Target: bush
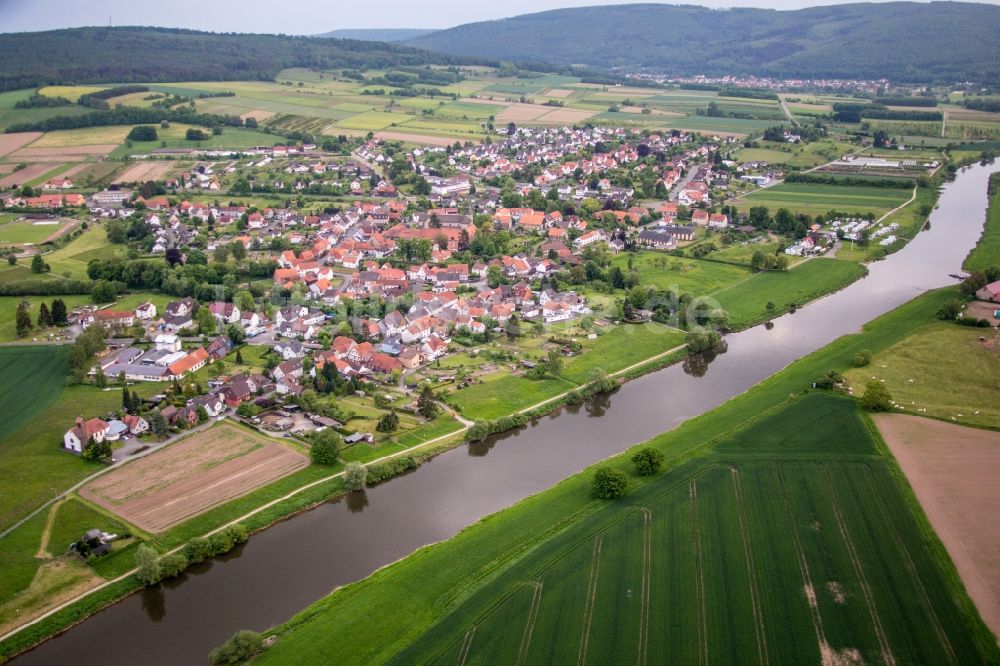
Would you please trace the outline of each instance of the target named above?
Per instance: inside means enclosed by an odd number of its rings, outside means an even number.
[[[879,381],[871,381],[866,385],[866,389],[861,399],[862,405],[867,409],[871,411],[890,411],[892,408],[892,398],[884,384]]]
[[[867,366],[870,364],[872,356],[872,352],[868,350],[862,350],[854,356],[851,362],[852,366],[858,368]]]
[[[186,132],[186,140],[191,141],[202,141],[208,139],[210,136],[203,131],[198,129],[193,128],[189,128]]]
[[[354,491],[361,490],[365,485],[367,477],[367,471],[363,465],[357,462],[351,462],[346,465],[344,479],[345,487],[349,490]]]
[[[337,433],[328,429],[314,435],[310,449],[310,456],[313,463],[321,465],[332,465],[338,463],[338,455],[342,445],[342,439]]]
[[[656,474],[660,469],[664,461],[664,454],[658,450],[648,447],[644,447],[635,453],[631,458],[635,468],[635,473],[640,476],[648,476]]]
[[[595,474],[592,488],[594,497],[600,499],[615,499],[624,495],[628,484],[628,477],[626,473],[615,468],[605,467],[597,470]]]
[[[185,570],[189,563],[183,552],[166,554],[159,559],[160,577],[161,580],[177,576]]]
[[[185,544],[183,551],[185,556],[189,563],[194,564],[201,562],[213,555],[212,549],[212,545],[209,539],[203,538],[197,538]]]
[[[419,466],[419,462],[411,456],[397,458],[384,462],[367,466],[366,485],[371,486],[410,470],[415,469]]]
[[[222,645],[212,650],[209,655],[210,662],[215,665],[240,663],[248,660],[262,648],[263,642],[260,633],[248,630],[240,630]]]
[[[138,569],[137,576],[140,582],[146,585],[152,585],[156,583],[161,579],[159,563],[157,553],[153,548],[145,544],[140,544],[135,554],[136,564]]]
[[[155,127],[146,125],[142,125],[132,128],[127,137],[128,140],[137,141],[154,141],[158,139],[158,135]]]

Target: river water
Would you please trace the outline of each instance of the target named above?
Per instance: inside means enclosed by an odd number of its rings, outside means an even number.
[[[17,659],[18,664],[205,664],[207,652],[241,628],[260,630],[282,622],[336,587],[362,578],[422,546],[448,538],[475,521],[546,488],[593,463],[665,431],[728,400],[797,359],[928,290],[956,282],[949,274],[959,272],[964,258],[980,237],[985,218],[987,178],[999,165],[966,167],[942,192],[938,208],[931,215],[930,226],[902,250],[871,266],[869,275],[849,287],[775,320],[773,327],[760,326],[727,336],[728,350],[705,367],[677,364],[627,383],[613,394],[577,408],[564,408],[519,431],[502,435],[480,445],[465,445],[442,454],[412,472],[368,490],[318,506],[253,536],[243,547],[223,558],[196,566],[175,581],[130,596]]]

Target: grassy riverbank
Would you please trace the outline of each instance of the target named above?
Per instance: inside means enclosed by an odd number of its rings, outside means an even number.
[[[858,350],[884,351],[935,312],[954,293],[944,290],[929,293],[797,362],[729,402],[648,443],[667,455],[667,473],[643,482],[633,477],[631,492],[621,501],[601,502],[590,499],[590,470],[575,476],[504,511],[488,517],[448,541],[424,549],[362,581],[342,588],[273,631],[279,640],[261,656],[260,663],[288,663],[319,658],[336,663],[376,663],[428,656],[445,647],[486,657],[495,646],[505,661],[515,661],[523,644],[504,642],[513,624],[524,634],[530,617],[539,638],[564,657],[555,641],[573,641],[538,626],[543,611],[565,587],[544,578],[538,603],[513,582],[537,582],[539,572],[565,571],[585,588],[597,536],[611,530],[603,543],[619,543],[626,558],[610,560],[591,597],[604,601],[616,582],[631,590],[631,600],[596,609],[595,602],[567,606],[565,620],[570,626],[576,613],[591,613],[595,643],[585,649],[597,659],[619,648],[605,631],[606,613],[614,613],[635,630],[622,634],[633,652],[639,648],[640,626],[650,626],[650,616],[642,613],[643,561],[649,562],[642,543],[614,537],[631,520],[637,534],[651,528],[635,505],[646,506],[655,518],[660,511],[677,512],[677,530],[692,529],[686,504],[691,476],[708,473],[701,520],[719,529],[705,534],[703,566],[720,567],[730,578],[705,579],[704,597],[711,607],[710,629],[733,657],[752,658],[764,641],[768,655],[809,659],[824,645],[811,632],[810,613],[787,522],[768,512],[758,492],[778,464],[790,493],[804,492],[822,517],[822,538],[803,531],[801,517],[792,519],[807,564],[813,564],[813,592],[833,581],[851,593],[846,604],[818,601],[820,614],[832,613],[824,641],[835,649],[858,648],[866,661],[879,660],[883,647],[903,661],[925,661],[952,654],[961,662],[996,660],[1000,655],[962,588],[951,564],[881,445],[849,401],[826,396],[796,398],[814,379],[832,368],[846,369]],[[848,431],[831,432],[823,446],[809,438],[810,427],[794,420],[822,403],[831,423],[853,424]],[[807,638],[784,638],[759,627],[761,617],[775,623],[793,611]],[[790,578],[772,591],[759,565],[773,560],[793,565],[782,573]],[[821,570],[813,558],[818,538],[835,548],[834,571]],[[730,510],[713,518],[712,499],[735,498],[739,492],[742,516]],[[816,475],[811,469],[783,467],[798,462],[805,467],[831,459],[848,466]],[[887,613],[878,636],[873,637],[865,603]],[[857,520],[866,498],[883,507],[870,525]],[[852,470],[869,468],[877,491],[853,480]],[[725,584],[734,586],[734,606],[716,603]],[[680,651],[701,644],[695,621]],[[730,471],[717,465],[737,461],[738,484],[730,487]],[[866,531],[877,524],[894,537],[881,540]],[[802,433],[790,449],[777,432]],[[609,461],[618,468],[629,469],[627,452]],[[658,646],[666,635],[647,631],[645,640]],[[749,570],[744,559],[748,543],[757,558]],[[842,637],[845,627],[859,636],[852,646]],[[851,562],[862,562],[871,575],[861,577]],[[787,556],[776,560],[768,550],[771,542]],[[841,492],[857,482],[866,495]],[[906,591],[902,602],[891,602],[892,590]],[[671,580],[692,582],[678,570]],[[533,642],[524,654],[540,655]],[[663,585],[662,571],[651,579]],[[481,625],[470,638],[470,626]]]

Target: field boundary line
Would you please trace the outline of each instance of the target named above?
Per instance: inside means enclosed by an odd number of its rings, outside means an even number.
[[[589,639],[589,635],[593,614],[597,589],[598,572],[603,538],[603,534],[599,534],[595,537],[592,556],[592,560],[587,593],[586,605],[582,629],[581,640],[577,663],[581,666],[586,663],[586,656]]]
[[[884,497],[875,484],[870,467],[865,464],[865,476],[873,494],[882,500],[878,502],[879,512],[888,526],[894,542],[901,555],[907,569],[919,594],[922,603],[927,611],[934,629],[953,664],[958,663],[953,647],[932,604],[910,554],[900,536],[895,524],[886,513]]]
[[[474,625],[466,632],[461,646],[457,663],[459,666],[463,666],[468,656],[476,629],[476,625]]]
[[[532,601],[527,618],[524,632],[516,663],[520,665],[525,663],[526,658],[538,613],[540,605],[543,588],[543,581],[536,581],[529,584],[534,587]]]
[[[640,507],[644,517],[643,532],[643,572],[641,584],[641,604],[639,641],[637,655],[637,666],[644,666],[647,662],[647,653],[649,629],[649,611],[651,595],[652,528],[651,527],[652,515],[649,507]]]
[[[39,549],[35,557],[38,559],[50,559],[53,555],[48,551],[48,547],[51,536],[51,531],[54,524],[56,515],[59,509],[66,500],[62,499],[51,506],[51,508],[46,518],[46,523],[40,540]]]
[[[691,502],[691,507],[693,530],[693,546],[695,557],[697,585],[697,595],[699,615],[699,627],[700,659],[703,666],[708,665],[707,614],[704,585],[704,575],[700,523],[697,504],[697,487],[696,478],[692,478],[689,485],[689,494]]]
[[[825,666],[831,664],[826,653],[830,648],[825,637],[822,620],[817,601],[815,588],[812,581],[808,565],[795,522],[794,514],[792,510],[781,463],[776,463],[776,468],[779,484],[779,488],[792,536],[792,540],[804,586],[807,591],[807,599],[821,655],[821,663]]]
[[[829,471],[825,465],[821,465],[834,516],[854,569],[863,592],[876,635],[880,645],[884,662],[889,666],[894,666],[896,663],[877,612],[873,595],[853,543],[842,516],[837,500],[836,493],[829,475]]]
[[[735,495],[738,520],[747,568],[750,594],[757,638],[759,656],[761,664],[769,664],[765,626],[759,591],[756,580],[752,549],[749,534],[747,527],[746,512],[738,470],[735,465],[730,466],[731,478]]]

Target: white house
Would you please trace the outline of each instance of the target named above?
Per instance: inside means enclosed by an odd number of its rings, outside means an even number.
[[[145,320],[151,320],[156,318],[157,312],[156,306],[152,302],[147,302],[136,307],[135,311],[135,315],[138,319]]]
[[[178,336],[174,334],[162,333],[156,336],[154,340],[156,350],[172,352],[180,352],[182,348],[182,342]]]
[[[100,418],[93,418],[84,422],[82,416],[77,418],[74,427],[70,429],[65,433],[63,443],[65,449],[77,453],[82,453],[84,447],[92,437],[96,443],[103,442],[109,430],[109,424]]]

